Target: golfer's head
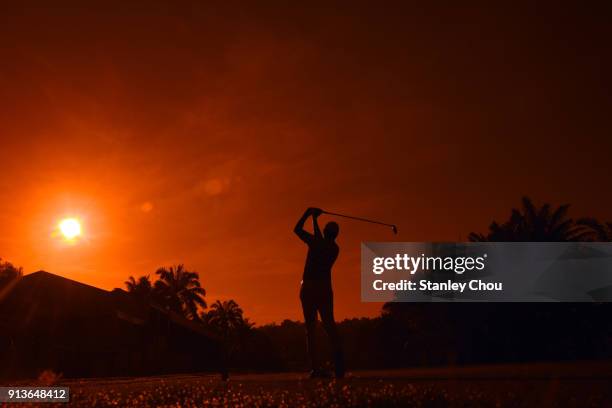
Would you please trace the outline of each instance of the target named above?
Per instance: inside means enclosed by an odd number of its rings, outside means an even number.
[[[326,239],[333,240],[338,236],[339,230],[339,225],[335,222],[328,222],[324,228],[323,234]]]

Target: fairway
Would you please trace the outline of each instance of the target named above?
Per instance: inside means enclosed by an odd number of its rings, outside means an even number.
[[[70,387],[72,403],[55,406],[90,407],[165,407],[236,406],[285,407],[299,406],[310,407],[339,406],[362,407],[368,406],[437,407],[464,407],[468,406],[507,407],[537,406],[542,407],[604,407],[610,399],[611,364],[599,362],[584,363],[481,366],[476,367],[357,371],[344,380],[309,380],[304,373],[242,374],[232,376],[229,382],[222,382],[217,375],[182,375],[128,378],[65,380],[57,384]],[[27,404],[14,404],[22,408]]]

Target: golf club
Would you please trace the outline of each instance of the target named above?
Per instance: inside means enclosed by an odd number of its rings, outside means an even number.
[[[386,226],[391,227],[392,231],[396,236],[398,232],[396,225],[368,219],[364,218],[347,215],[338,213],[331,212],[323,210],[321,213],[335,216],[352,219],[364,222],[372,223]]]

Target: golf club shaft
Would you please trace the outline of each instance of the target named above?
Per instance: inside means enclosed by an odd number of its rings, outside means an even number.
[[[395,227],[395,225],[377,221],[364,218],[346,215],[345,214],[335,213],[327,211],[321,211],[325,214],[342,217],[356,220],[371,223],[387,226],[391,227]]]

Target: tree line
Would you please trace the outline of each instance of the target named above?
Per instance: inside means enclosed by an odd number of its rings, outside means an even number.
[[[128,292],[140,301],[152,302],[167,310],[174,312],[188,319],[206,326],[218,334],[228,343],[234,343],[237,336],[249,331],[254,325],[244,316],[242,308],[233,300],[218,300],[208,307],[205,297],[206,291],[201,285],[199,276],[197,272],[187,270],[182,263],[180,265],[160,268],[155,272],[156,280],[152,282],[149,275],[137,277],[130,276],[125,285]]]
[[[474,242],[490,241],[507,242],[557,242],[580,241],[593,242],[597,241],[604,242],[612,241],[612,222],[601,222],[592,217],[586,217],[575,219],[568,217],[569,203],[554,208],[551,204],[546,203],[537,207],[529,197],[523,197],[521,208],[513,208],[507,221],[502,222],[492,221],[486,233],[479,233],[473,232],[469,234],[468,239]]]

